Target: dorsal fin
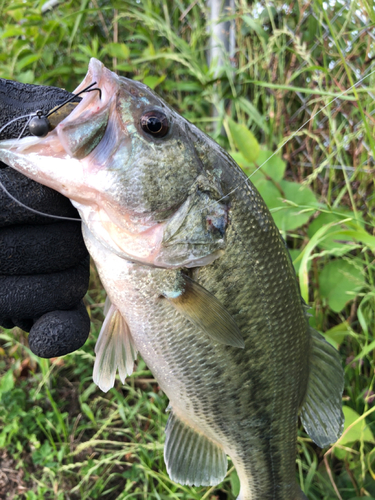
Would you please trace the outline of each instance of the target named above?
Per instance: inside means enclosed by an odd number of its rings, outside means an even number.
[[[344,417],[342,410],[342,396],[344,385],[344,374],[339,353],[316,331],[312,328],[310,328],[312,339],[312,349],[310,361],[310,371],[307,392],[301,411],[301,420],[306,431],[314,442],[322,448],[337,441],[343,431]]]
[[[109,307],[98,338],[95,349],[96,356],[94,366],[93,377],[94,383],[98,385],[100,389],[106,392],[114,386],[115,379],[117,368],[122,383],[125,383],[126,376],[132,375],[134,367],[134,362],[137,356],[137,351],[135,347],[127,324],[122,316],[116,306],[106,301],[106,307]]]
[[[240,348],[244,348],[244,343],[242,335],[234,319],[217,298],[203,287],[184,274],[180,273],[176,282],[178,286],[173,290],[162,293],[176,309],[180,313],[192,322],[195,326],[204,331],[215,342]]]

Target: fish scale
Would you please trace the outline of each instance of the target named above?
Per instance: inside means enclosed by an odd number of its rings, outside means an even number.
[[[240,480],[239,500],[307,500],[296,482],[297,415],[311,437],[321,448],[337,440],[343,430],[341,403],[343,372],[338,352],[309,326],[290,257],[271,215],[256,189],[227,153],[211,139],[175,112],[146,85],[116,76],[96,60],[91,60],[88,73],[77,92],[95,80],[101,92],[85,96],[72,113],[44,138],[0,142],[0,160],[69,197],[80,212],[84,238],[110,300],[107,315],[95,348],[94,381],[105,391],[113,387],[117,368],[122,382],[132,371],[138,350],[170,401],[164,456],[168,473],[173,481],[191,485],[216,485],[224,479],[227,469],[227,454],[232,459]],[[153,118],[151,130],[147,124],[149,115]]]

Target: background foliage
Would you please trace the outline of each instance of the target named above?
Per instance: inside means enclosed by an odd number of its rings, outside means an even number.
[[[53,85],[73,90],[85,75],[89,58],[96,57],[120,74],[143,81],[159,93],[182,114],[210,134],[230,152],[249,176],[262,164],[252,179],[265,199],[291,251],[305,300],[311,304],[312,322],[341,353],[346,375],[346,385],[343,399],[347,429],[338,443],[328,450],[319,450],[301,429],[298,442],[297,471],[300,484],[310,500],[354,500],[360,498],[375,499],[374,307],[375,303],[374,264],[374,98],[375,14],[371,2],[343,0],[300,0],[287,4],[281,1],[237,2],[235,12],[222,12],[231,21],[236,33],[236,53],[224,56],[222,68],[206,64],[211,28],[206,1],[141,0],[124,1],[88,0],[61,2],[0,0],[0,76],[25,82]],[[127,386],[118,385],[104,396],[91,382],[94,346],[103,316],[104,293],[94,271],[86,301],[92,320],[92,333],[85,347],[72,355],[49,361],[38,359],[27,348],[27,336],[18,330],[0,332],[0,499],[208,499],[233,500],[238,493],[238,478],[231,467],[223,484],[216,488],[187,488],[171,482],[166,474],[162,456],[167,401],[141,359]]]

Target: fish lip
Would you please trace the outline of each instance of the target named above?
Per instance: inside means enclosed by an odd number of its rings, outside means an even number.
[[[88,70],[83,80],[73,92],[73,93],[77,93],[87,87],[86,81],[88,80],[94,81],[99,85],[101,79],[103,74],[104,66],[100,61],[92,57],[89,62]]]
[[[94,58],[91,58],[89,63],[88,70],[83,80],[73,92],[73,94],[76,94],[83,90],[93,83],[101,90],[101,96],[100,105],[102,108],[106,103],[107,92],[100,88],[100,83],[103,77],[104,71],[105,70],[109,72],[100,61]],[[82,99],[73,111],[57,125],[56,129],[62,129],[67,122],[73,121],[81,115],[83,110],[100,96],[99,92],[92,91],[82,94]]]

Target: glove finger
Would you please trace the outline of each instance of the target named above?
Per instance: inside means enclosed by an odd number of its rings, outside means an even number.
[[[7,317],[2,317],[4,318],[0,318],[0,326],[6,329],[11,329],[15,327],[13,326],[16,326],[11,319]],[[24,330],[27,331],[29,330]]]
[[[33,325],[34,324],[34,320],[30,318],[12,318],[11,321],[13,324],[15,326],[26,332],[29,332]]]
[[[76,266],[70,268],[64,271],[57,273],[17,276],[0,276],[0,318],[32,318],[39,317],[49,311],[70,309],[76,305],[83,297],[87,291],[89,279],[89,258],[87,257]]]
[[[80,222],[60,222],[49,225],[22,225],[3,228],[0,234],[0,274],[7,275],[23,275],[44,274],[62,271],[76,265],[88,255],[82,236]]]
[[[61,310],[50,312],[44,315],[36,321],[30,331],[29,338],[29,346],[32,352],[38,356],[44,358],[49,358],[63,356],[80,348],[86,341],[88,337],[90,328],[90,320],[82,300],[76,308],[66,311]]]
[[[0,169],[0,181],[13,196],[27,206],[48,214],[55,215],[64,216],[72,218],[79,218],[78,212],[72,205],[69,199],[49,188],[29,179],[18,172],[10,168]],[[0,189],[0,227],[18,224],[30,223],[37,224],[50,224],[58,221],[49,217],[44,217],[34,213],[21,206],[9,197],[7,193]]]

